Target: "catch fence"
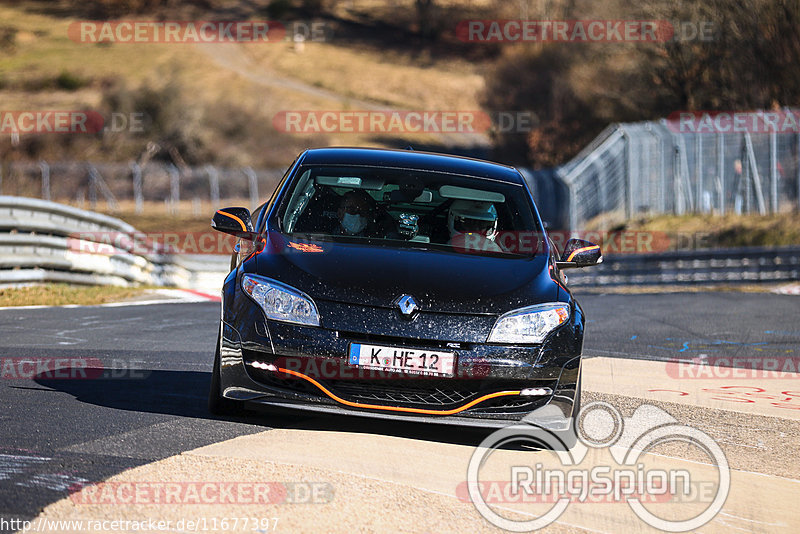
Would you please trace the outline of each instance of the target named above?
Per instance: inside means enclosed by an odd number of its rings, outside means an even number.
[[[0,165],[0,195],[22,196],[55,201],[93,210],[104,207],[106,211],[117,212],[122,203],[132,203],[135,211],[141,214],[146,203],[161,203],[168,213],[174,214],[181,210],[206,208],[205,203],[218,207],[231,200],[248,202],[251,209],[259,205],[274,189],[283,174],[281,169],[226,168],[209,165],[198,167],[179,166],[152,161],[144,165],[134,163],[105,163],[84,161],[54,162],[41,160],[37,162],[10,162]]]
[[[556,170],[556,176],[568,189],[566,207],[569,230],[582,229],[595,218],[602,215],[613,221],[622,221],[642,215],[670,213],[679,215],[689,213],[740,214],[745,213],[770,214],[798,209],[798,191],[800,187],[800,136],[797,131],[722,131],[708,132],[686,131],[686,126],[679,119],[615,124],[608,127],[574,159]],[[800,124],[800,113],[784,109],[782,116],[795,116]]]

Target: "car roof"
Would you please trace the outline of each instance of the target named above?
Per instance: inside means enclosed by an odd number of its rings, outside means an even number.
[[[524,182],[518,171],[513,167],[487,161],[458,156],[408,150],[399,150],[368,148],[333,147],[310,149],[304,153],[300,163],[304,165],[358,165],[415,169],[453,173],[485,178],[520,185]]]

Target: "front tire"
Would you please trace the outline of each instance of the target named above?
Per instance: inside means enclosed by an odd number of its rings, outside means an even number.
[[[215,415],[231,415],[240,413],[243,409],[240,401],[236,401],[223,397],[221,393],[221,367],[220,348],[221,338],[218,338],[217,343],[208,398],[208,410]]]
[[[581,399],[581,378],[582,372],[579,370],[579,376],[576,385],[572,413],[570,419],[570,426],[568,430],[557,432],[557,435],[563,444],[563,448],[558,449],[568,451],[575,447],[578,441],[580,419]]]

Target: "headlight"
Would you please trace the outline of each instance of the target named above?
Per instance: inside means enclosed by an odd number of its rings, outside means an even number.
[[[556,302],[522,308],[502,315],[495,324],[488,338],[488,343],[541,343],[549,333],[569,319],[569,303]]]
[[[245,274],[242,278],[242,288],[262,309],[269,319],[291,323],[313,326],[319,326],[319,317],[316,307],[311,298],[298,290],[269,278]]]

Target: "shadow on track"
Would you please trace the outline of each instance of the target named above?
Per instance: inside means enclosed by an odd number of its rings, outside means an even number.
[[[128,375],[111,376],[113,369],[86,368],[86,379],[55,379],[50,376],[37,375],[33,380],[41,386],[72,395],[78,402],[120,410],[151,413],[212,420],[227,420],[263,426],[265,431],[272,428],[346,432],[387,435],[412,439],[472,446],[477,446],[491,431],[440,425],[335,415],[316,415],[301,411],[271,410],[259,406],[256,411],[248,411],[240,416],[222,418],[211,415],[206,409],[206,398],[210,382],[210,373],[195,371],[150,370],[140,369]]]

